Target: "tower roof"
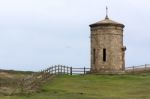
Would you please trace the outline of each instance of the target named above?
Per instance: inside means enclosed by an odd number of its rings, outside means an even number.
[[[103,20],[102,20],[90,25],[90,27],[101,26],[119,26],[123,28],[124,28],[124,25],[121,23],[119,23],[109,19],[107,15],[106,18]]]

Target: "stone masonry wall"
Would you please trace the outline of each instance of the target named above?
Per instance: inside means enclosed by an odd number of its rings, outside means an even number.
[[[91,63],[92,71],[94,72],[111,71],[121,71],[123,69],[124,61],[124,57],[122,47],[123,49],[123,28],[118,26],[113,25],[111,26],[102,26],[92,27],[91,30]],[[106,61],[103,60],[104,54],[103,49],[106,49]]]

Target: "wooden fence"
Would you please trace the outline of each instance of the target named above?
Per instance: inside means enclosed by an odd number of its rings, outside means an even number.
[[[90,73],[90,69],[92,68],[85,68],[87,67],[81,68],[75,68],[67,66],[61,65],[54,65],[56,66],[52,66],[44,70],[42,70],[39,72],[33,73],[32,75],[22,79],[23,80],[19,81],[19,87],[20,87],[22,91],[28,91],[28,93],[31,89],[31,91],[38,88],[39,85],[41,85],[41,83],[48,80],[53,78],[54,77],[56,76],[54,75],[62,75],[67,74],[65,75],[70,75],[85,74]],[[150,71],[150,64],[146,64],[146,65],[137,66],[127,67],[125,68],[125,72],[128,73],[133,72],[137,72]]]
[[[43,70],[40,72],[45,72],[46,73],[55,75],[64,74],[72,75],[79,74],[88,74],[86,73],[90,72],[90,68],[85,68],[87,67],[81,68],[75,68],[62,65],[54,65],[56,66],[52,66],[46,69],[47,70]]]
[[[144,64],[146,65],[134,66],[130,67],[126,67],[125,71],[128,72],[139,72],[150,71],[150,64]]]
[[[62,65],[54,65],[56,66],[52,66],[44,70],[42,70],[39,72],[34,73],[30,76],[24,78],[20,81],[19,86],[22,92],[33,91],[39,87],[40,84],[41,86],[41,83],[53,78],[55,75],[64,75],[62,74],[70,75],[83,74],[87,74],[90,70],[90,68],[84,68],[86,67],[82,68],[74,68]]]

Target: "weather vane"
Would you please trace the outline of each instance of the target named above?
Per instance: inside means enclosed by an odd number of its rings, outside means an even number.
[[[104,19],[109,19],[108,16],[108,7],[106,5],[106,18]]]
[[[108,19],[108,7],[106,5],[106,19]]]

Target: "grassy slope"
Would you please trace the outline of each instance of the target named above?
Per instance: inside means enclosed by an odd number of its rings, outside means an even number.
[[[0,99],[150,99],[150,86],[149,88],[150,82],[150,74],[146,74],[144,75],[100,75],[88,75],[84,76],[80,75],[76,76],[59,76],[53,79],[55,80],[51,81],[50,81],[42,87],[42,89],[40,93],[33,94],[28,96],[0,96]]]
[[[28,72],[27,70],[27,72],[21,71],[6,70],[0,70],[0,99],[2,94],[6,94],[7,95],[11,93],[18,87],[18,83],[19,83],[21,79],[32,74],[32,72]]]

